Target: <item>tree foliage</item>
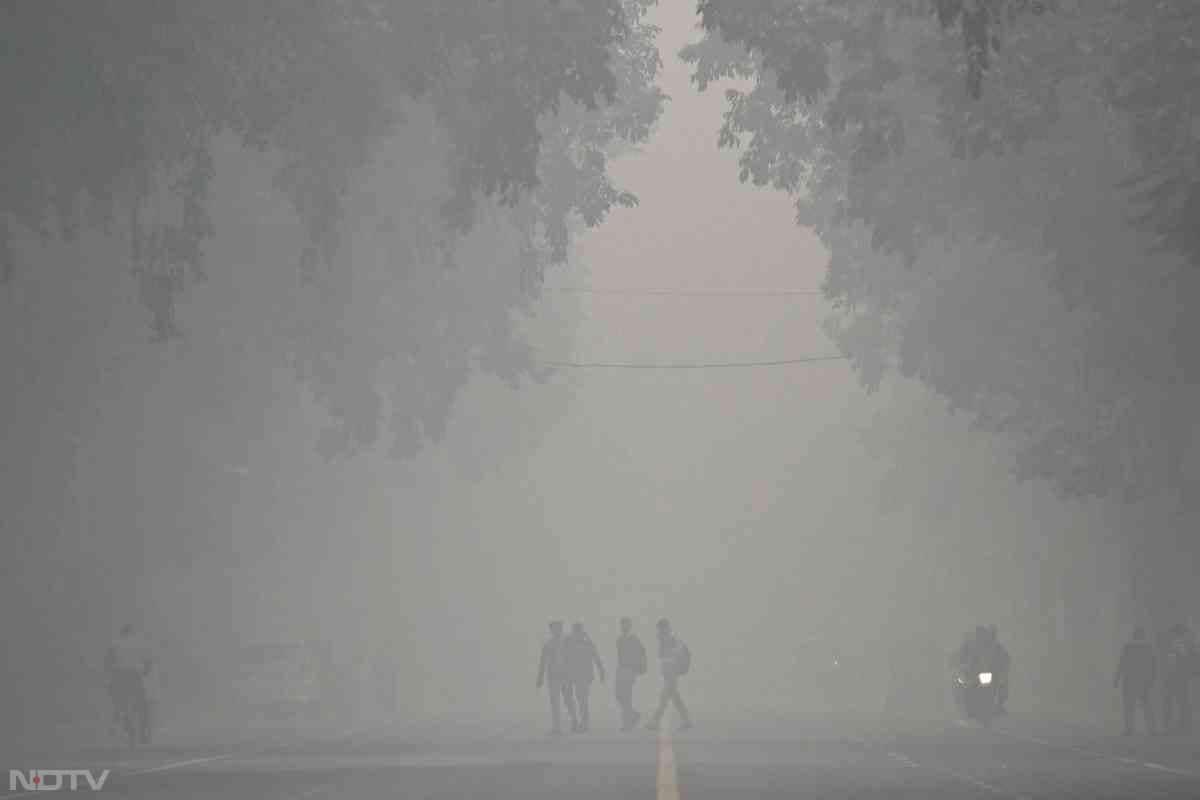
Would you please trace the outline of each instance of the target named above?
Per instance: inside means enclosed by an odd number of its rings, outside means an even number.
[[[740,177],[794,194],[800,223],[812,225],[830,250],[827,293],[839,310],[829,329],[854,360],[868,388],[877,386],[889,367],[924,381],[989,430],[1018,438],[1017,474],[1048,479],[1066,495],[1146,496],[1186,482],[1192,425],[1188,412],[1200,374],[1190,342],[1199,331],[1185,309],[1196,290],[1195,206],[1197,139],[1186,109],[1199,56],[1186,36],[1172,37],[1200,22],[1200,6],[1182,2],[1003,2],[749,2],[710,0],[699,5],[706,38],[684,51],[701,88],[715,76],[738,75],[756,80],[751,91],[732,91],[719,141],[726,146],[744,144]]]
[[[382,438],[385,400],[377,388],[383,362],[418,359],[395,377],[391,419],[405,454],[442,431],[454,392],[476,365],[513,379],[531,366],[514,339],[509,314],[531,295],[543,269],[566,258],[571,219],[597,225],[611,206],[635,202],[608,179],[605,156],[617,145],[646,137],[664,102],[654,83],[658,55],[644,17],[653,0],[376,0],[204,2],[20,0],[0,7],[0,98],[11,121],[0,134],[0,164],[7,178],[0,190],[0,250],[6,275],[19,268],[11,245],[23,231],[70,238],[94,222],[125,238],[155,339],[181,335],[177,310],[182,291],[205,274],[205,247],[216,237],[210,195],[224,140],[255,152],[274,169],[274,189],[286,196],[304,233],[298,273],[308,290],[281,285],[279,294],[290,301],[275,325],[288,336],[290,358],[337,422],[321,447],[329,454],[354,451]],[[471,267],[489,256],[462,257],[483,221],[486,229],[510,239],[509,272],[472,285]],[[391,228],[365,257],[364,215]],[[375,296],[366,301],[357,271],[373,272]]]
[[[368,163],[374,144],[402,122],[394,101],[401,96],[434,98],[453,145],[454,201],[448,209],[465,226],[474,191],[510,202],[537,183],[538,117],[556,111],[563,95],[592,108],[615,97],[617,79],[609,65],[610,48],[629,33],[619,0],[575,5],[467,0],[380,3],[363,0],[294,3],[271,0],[203,3],[102,1],[85,4],[53,1],[6,3],[3,24],[5,81],[0,96],[18,124],[7,127],[3,151],[7,190],[0,211],[12,221],[45,231],[52,219],[68,236],[78,225],[77,203],[82,194],[108,212],[118,207],[132,211],[149,200],[149,181],[161,181],[183,202],[182,217],[169,229],[139,227],[138,240],[153,250],[136,252],[151,281],[179,282],[174,270],[200,270],[200,242],[211,233],[204,218],[205,189],[212,172],[209,145],[214,134],[231,129],[249,146],[280,149],[289,157],[278,176],[308,228],[307,267],[332,260],[334,227],[349,171]],[[170,309],[166,299],[154,306],[159,333],[170,333]]]

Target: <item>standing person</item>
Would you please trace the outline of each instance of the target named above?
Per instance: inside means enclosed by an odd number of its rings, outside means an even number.
[[[562,621],[551,621],[549,625],[550,637],[544,644],[542,648],[536,684],[538,690],[548,686],[552,720],[551,735],[561,735],[561,703],[565,700],[572,730],[577,729],[577,717],[568,674],[566,645]]]
[[[647,726],[648,730],[658,730],[663,716],[669,704],[673,703],[681,719],[681,730],[686,730],[692,727],[690,716],[678,689],[679,678],[689,671],[691,659],[690,649],[673,633],[669,620],[659,619],[656,628],[659,656],[663,685],[658,708]]]
[[[1134,734],[1136,707],[1140,704],[1143,710],[1147,733],[1153,735],[1156,729],[1153,706],[1150,699],[1150,693],[1156,677],[1156,661],[1153,648],[1147,640],[1143,627],[1137,627],[1133,632],[1131,641],[1125,644],[1122,650],[1114,680],[1114,688],[1121,688],[1123,703],[1123,735],[1128,736]]]
[[[617,640],[617,666],[615,682],[616,699],[622,713],[622,731],[628,731],[637,725],[641,714],[635,710],[633,700],[633,690],[636,679],[647,671],[647,653],[641,641],[632,631],[632,620],[627,616],[620,620],[620,635]]]
[[[1190,684],[1192,669],[1192,661],[1186,628],[1182,625],[1176,625],[1171,630],[1171,635],[1165,658],[1164,681],[1164,704],[1163,725],[1165,731],[1186,734],[1191,732]]]
[[[109,677],[109,689],[114,708],[114,729],[125,707],[131,707],[137,713],[140,729],[135,732],[142,743],[148,743],[150,734],[148,698],[144,678],[149,674],[153,664],[153,652],[147,640],[136,631],[132,625],[126,624],[120,630],[119,634],[111,643],[105,658],[105,670]]]
[[[568,675],[578,713],[578,725],[573,726],[573,732],[587,732],[590,727],[590,687],[598,672],[601,683],[605,680],[604,666],[594,643],[581,622],[575,622],[566,643]]]
[[[167,687],[167,678],[164,665],[165,661],[166,645],[165,640],[144,636],[150,661],[150,670],[144,677],[147,695],[147,719],[146,724],[147,730],[151,735],[155,727],[159,725]]]

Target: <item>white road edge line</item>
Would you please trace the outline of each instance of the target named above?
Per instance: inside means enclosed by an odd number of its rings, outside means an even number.
[[[172,762],[153,767],[129,772],[124,775],[131,776],[144,775],[167,771],[181,767],[204,763],[208,763],[235,758],[243,754],[235,751],[217,755]],[[343,741],[357,734],[386,728],[387,724],[373,723],[348,730],[335,737],[334,741]]]
[[[1193,776],[1195,773],[1189,771],[1171,767],[1151,762],[1141,762],[1143,766],[1152,769],[1166,772],[1174,774]]]
[[[948,776],[960,781],[1000,796],[1011,798],[1015,800],[1032,800],[1028,796],[1009,791],[953,770],[919,763],[897,752],[888,752],[890,757],[912,768],[923,769]]]
[[[996,732],[1014,739],[1040,745],[1049,748],[1065,749],[1092,757],[1151,769],[1175,774],[1196,777],[1197,773],[1193,771],[1162,765],[1137,759],[1108,754],[1064,743],[1060,744],[1053,743],[1036,737],[1026,736],[1004,731],[996,731]]]
[[[236,754],[230,753],[213,756],[198,758],[168,763],[145,769],[132,771],[124,774],[131,776],[149,774],[166,771],[180,767],[196,764],[204,763],[226,759],[231,757]]]

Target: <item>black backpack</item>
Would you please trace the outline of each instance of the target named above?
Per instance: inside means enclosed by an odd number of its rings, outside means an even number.
[[[678,647],[678,651],[675,661],[677,674],[684,675],[688,673],[692,664],[692,656],[689,648],[684,642],[680,641]]]

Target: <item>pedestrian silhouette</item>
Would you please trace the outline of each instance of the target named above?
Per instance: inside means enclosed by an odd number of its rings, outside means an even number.
[[[622,731],[628,731],[635,727],[640,717],[634,706],[633,691],[636,680],[647,671],[647,654],[644,646],[638,637],[632,631],[632,619],[625,617],[620,620],[620,635],[617,640],[617,666],[615,680],[615,695],[622,717]]]
[[[1123,734],[1127,736],[1134,734],[1137,705],[1142,705],[1147,733],[1154,734],[1156,727],[1150,693],[1156,677],[1156,661],[1153,649],[1147,639],[1143,629],[1139,627],[1133,631],[1131,640],[1123,646],[1114,680],[1114,688],[1121,688],[1123,704]]]
[[[691,659],[690,650],[673,632],[669,621],[665,618],[658,621],[656,628],[660,666],[663,683],[659,705],[647,726],[648,730],[658,730],[663,716],[669,704],[673,704],[681,719],[681,731],[692,727],[690,716],[679,690],[679,678],[689,671]]]
[[[581,622],[576,622],[566,640],[568,679],[573,690],[575,703],[578,709],[578,724],[573,726],[574,732],[587,732],[590,728],[590,693],[591,685],[598,673],[601,683],[605,680],[604,666],[594,643]]]
[[[566,639],[563,635],[563,622],[553,620],[549,625],[550,638],[542,645],[536,685],[539,690],[544,686],[548,687],[552,723],[551,734],[558,735],[562,734],[561,717],[561,705],[565,702],[572,730],[578,727],[576,711],[569,678],[567,662]]]

